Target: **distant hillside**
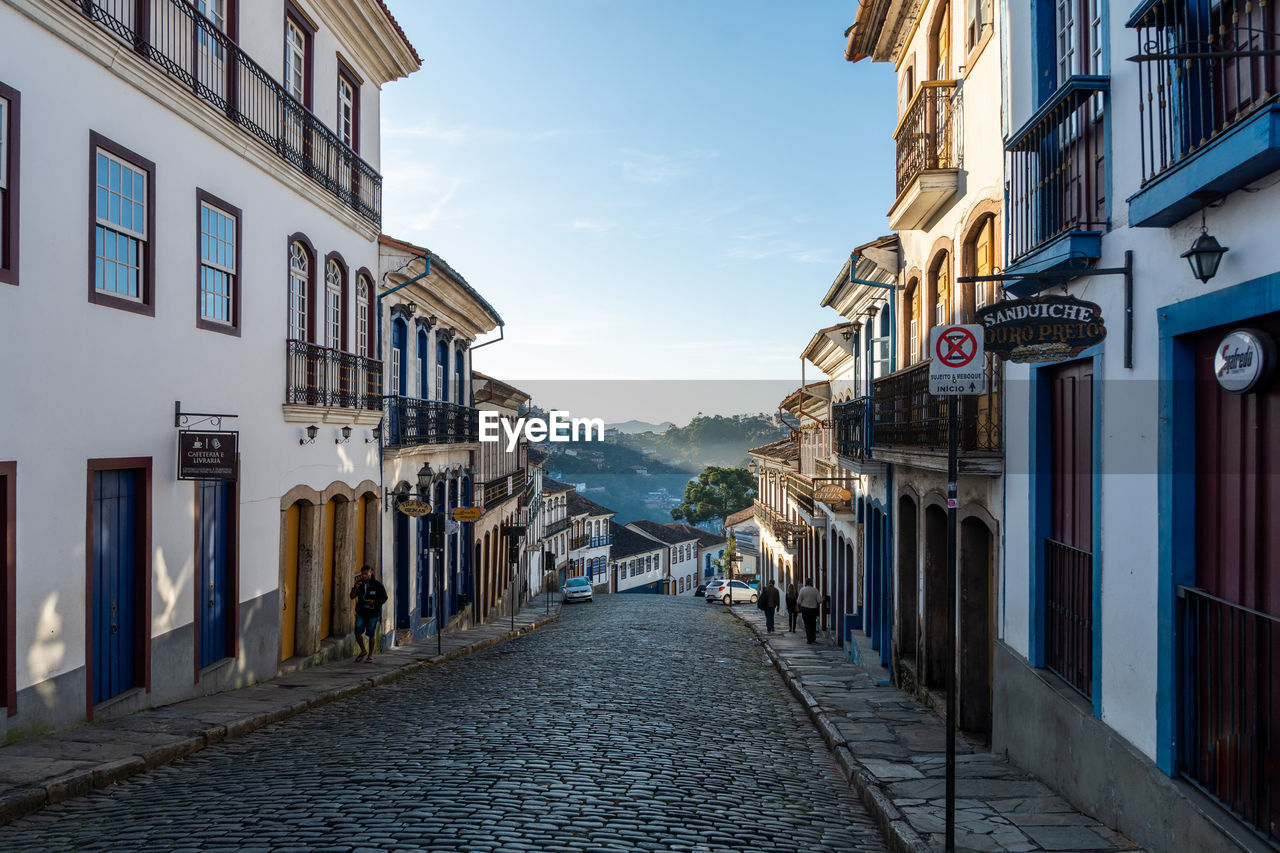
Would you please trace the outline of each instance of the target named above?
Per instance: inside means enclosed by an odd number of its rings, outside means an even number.
[[[619,433],[628,435],[651,432],[660,434],[675,426],[672,422],[666,421],[656,424],[632,419],[624,422],[606,424],[606,428],[617,429]]]
[[[745,465],[749,449],[778,439],[788,434],[789,430],[770,415],[756,415],[711,416],[697,415],[685,427],[672,427],[660,435],[632,435],[625,440],[627,444],[670,465],[696,472],[709,465],[731,467]]]

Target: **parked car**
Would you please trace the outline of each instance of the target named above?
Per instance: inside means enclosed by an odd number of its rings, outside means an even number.
[[[574,577],[567,580],[564,589],[564,603],[581,602],[589,602],[593,601],[592,589],[589,580],[584,577]]]
[[[705,597],[708,603],[714,603],[718,601],[729,605],[731,594],[733,603],[746,602],[754,604],[757,600],[757,592],[742,581],[713,581],[709,584],[705,593]]]
[[[709,586],[722,584],[725,580],[722,578],[716,578],[704,582],[697,587],[695,591],[695,596],[704,597]]]

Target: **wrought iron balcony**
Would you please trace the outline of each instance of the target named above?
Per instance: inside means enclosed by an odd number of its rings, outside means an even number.
[[[927,360],[873,381],[873,442],[875,447],[903,447],[946,451],[948,442],[947,398],[929,393],[929,362]],[[992,355],[987,355],[985,366],[985,394],[963,397],[960,401],[960,450],[971,452],[999,452],[1002,446],[1000,419],[1000,362]]]
[[[153,62],[260,141],[363,218],[380,227],[382,177],[318,119],[312,112],[287,93],[286,89],[186,0],[67,0],[88,17],[132,47],[139,55]]]
[[[867,395],[844,403],[837,404],[833,407],[834,433],[834,450],[838,455],[855,460],[868,460],[871,456],[872,414],[871,397]]]
[[[802,511],[811,516],[815,513],[814,500],[814,487],[812,479],[798,472],[788,472],[786,486],[788,495]]]
[[[1013,265],[1059,237],[1074,232],[1101,232],[1107,227],[1105,197],[1106,187],[1105,100],[1109,85],[1107,77],[1073,76],[1007,142],[1009,184],[1009,255]]]
[[[487,481],[481,485],[478,496],[480,503],[487,508],[491,508],[513,497],[520,495],[525,484],[526,474],[523,468],[516,470]]]
[[[1276,654],[1280,640],[1280,618],[1216,597],[1201,589],[1178,587],[1179,624],[1177,636],[1179,732],[1177,739],[1177,765],[1182,775],[1240,817],[1274,845],[1280,841],[1280,829],[1275,816],[1280,813],[1280,787],[1275,783],[1277,762],[1280,758],[1280,655]]]
[[[558,534],[568,529],[572,522],[571,518],[566,517],[553,522],[546,527],[545,536],[550,537]]]
[[[896,192],[900,197],[918,175],[927,170],[954,169],[958,167],[953,101],[956,91],[955,80],[923,82],[917,89],[902,116],[895,131],[897,171]]]
[[[385,396],[387,416],[387,446],[439,445],[478,442],[478,411],[474,408],[450,402],[398,396]]]
[[[384,407],[381,394],[382,364],[379,360],[344,352],[297,340],[288,340],[286,344],[286,403],[293,405],[324,406],[380,411]]]
[[[570,549],[578,549],[586,547],[590,537],[583,535],[579,535],[570,539],[569,545]]]
[[[790,521],[779,512],[761,501],[757,500],[753,503],[756,520],[786,547],[793,548],[799,537],[803,532],[804,526]]]
[[[1274,98],[1280,78],[1274,55],[1277,39],[1274,14],[1266,5],[1238,0],[1210,3],[1200,0],[1159,0],[1142,4],[1131,17],[1127,26],[1137,29],[1139,77],[1139,125],[1141,130],[1142,178],[1145,183],[1197,151]]]

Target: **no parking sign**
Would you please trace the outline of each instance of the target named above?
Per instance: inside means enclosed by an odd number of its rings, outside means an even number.
[[[983,329],[979,324],[966,325],[952,325],[937,327],[931,330],[929,351],[931,358],[929,378],[930,393],[937,395],[978,395],[986,392],[983,353]]]

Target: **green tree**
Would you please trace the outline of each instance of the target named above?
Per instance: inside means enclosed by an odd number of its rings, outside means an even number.
[[[726,468],[707,466],[696,479],[686,484],[683,501],[671,510],[672,519],[695,524],[710,520],[720,520],[751,505],[755,497],[754,478],[746,468]]]

